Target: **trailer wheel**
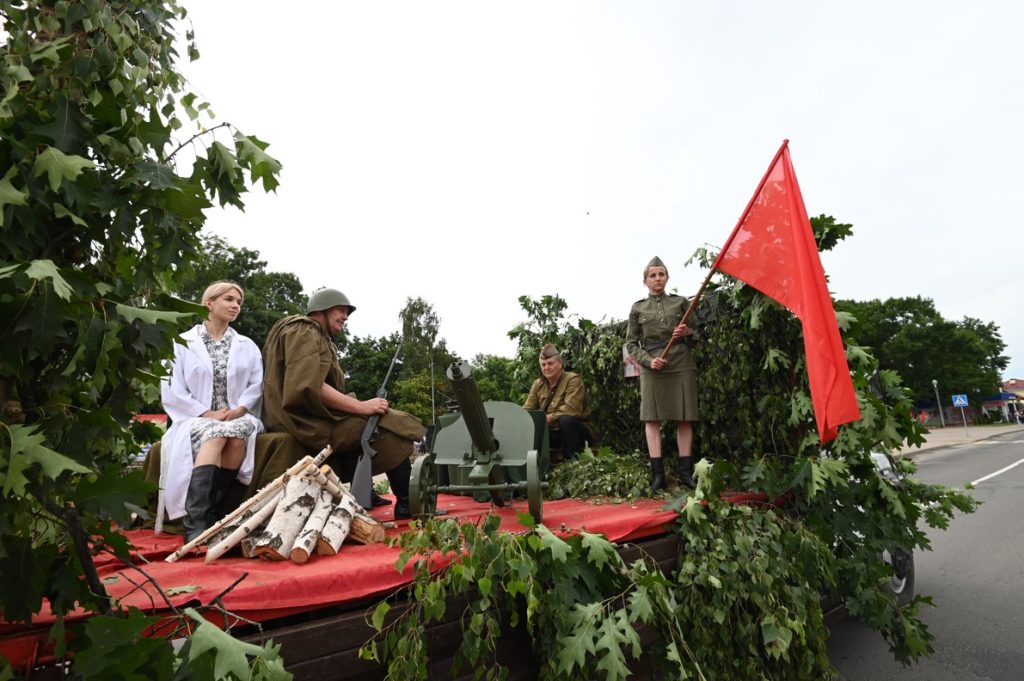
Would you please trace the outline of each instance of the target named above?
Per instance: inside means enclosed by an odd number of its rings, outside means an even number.
[[[411,516],[415,518],[419,518],[432,516],[436,508],[437,492],[437,470],[434,464],[434,454],[428,454],[417,458],[413,465],[410,481],[409,495]]]
[[[883,562],[887,563],[893,568],[893,574],[888,584],[889,591],[896,598],[898,605],[908,605],[913,598],[915,591],[915,570],[913,554],[899,547],[894,547],[892,551],[883,551],[882,558]]]

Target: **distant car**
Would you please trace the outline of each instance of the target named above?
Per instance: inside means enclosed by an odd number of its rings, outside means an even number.
[[[894,573],[889,583],[889,589],[901,605],[906,605],[913,599],[915,591],[915,569],[913,553],[901,547],[895,546],[890,550],[883,551],[881,559],[892,567]],[[881,452],[872,452],[871,456],[881,476],[898,486],[902,484],[903,477],[888,454]]]
[[[900,605],[908,605],[915,595],[915,568],[913,552],[894,545],[890,550],[883,550],[879,557],[881,561],[891,566],[893,573],[887,586],[889,591]],[[898,486],[903,484],[903,477],[888,454],[883,452],[872,452],[871,457],[880,476]],[[826,594],[822,599],[822,607],[827,622],[834,622],[842,619],[846,614],[842,601],[837,594]]]

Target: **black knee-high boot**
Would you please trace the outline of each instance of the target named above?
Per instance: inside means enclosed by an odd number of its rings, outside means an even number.
[[[395,496],[396,500],[394,507],[394,515],[395,519],[409,518],[411,514],[411,510],[409,502],[409,488],[412,469],[410,461],[406,459],[397,467],[386,473],[391,489]]]
[[[652,494],[656,493],[666,487],[664,468],[664,463],[662,458],[654,458],[650,458],[651,470],[651,476],[650,489]]]
[[[211,505],[210,512],[208,516],[208,524],[211,526],[225,516],[224,503],[232,486],[234,481],[237,477],[239,469],[218,468],[215,485],[211,493]]]
[[[210,526],[209,517],[211,510],[213,490],[216,484],[219,467],[211,464],[194,467],[186,494],[185,507],[186,514],[184,519],[185,535],[185,543],[189,542],[206,530]]]
[[[696,484],[692,477],[694,464],[692,456],[687,457],[679,457],[679,467],[678,471],[679,475],[679,483],[684,486],[692,488],[695,488]]]

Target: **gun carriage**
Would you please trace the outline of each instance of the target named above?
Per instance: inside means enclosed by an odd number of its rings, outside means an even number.
[[[459,361],[452,364],[447,370],[460,410],[458,414],[447,415],[438,421],[429,452],[417,458],[413,465],[410,486],[410,505],[413,516],[426,516],[434,513],[438,493],[471,494],[477,499],[488,494],[495,505],[502,506],[515,495],[525,493],[530,513],[538,523],[542,519],[543,491],[548,485],[543,479],[548,463],[548,432],[544,412],[526,410],[514,402],[482,401],[469,363]]]

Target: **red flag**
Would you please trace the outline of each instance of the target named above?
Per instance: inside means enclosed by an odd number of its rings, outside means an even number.
[[[816,244],[791,161],[786,139],[740,220],[712,267],[743,281],[784,305],[801,320],[812,402],[821,443],[826,443],[836,437],[838,425],[858,420],[860,416],[843,345]]]

